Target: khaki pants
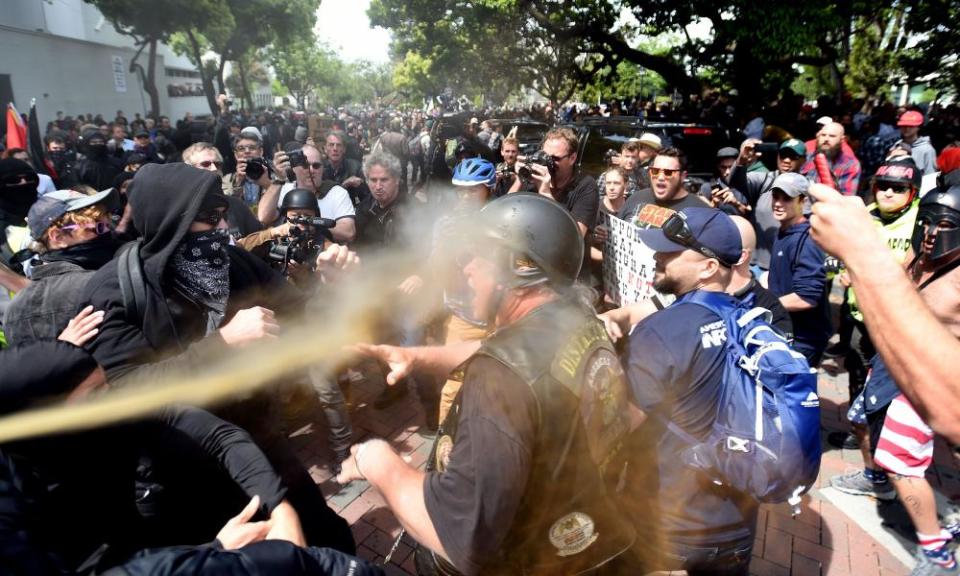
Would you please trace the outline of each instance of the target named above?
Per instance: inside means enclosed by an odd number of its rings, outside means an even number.
[[[446,323],[446,337],[445,344],[449,345],[462,342],[485,339],[489,334],[488,329],[475,326],[452,314]],[[443,384],[439,406],[439,422],[442,424],[462,385],[462,381],[450,379]]]

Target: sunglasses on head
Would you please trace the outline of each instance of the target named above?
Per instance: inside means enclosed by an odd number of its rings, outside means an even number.
[[[109,223],[103,222],[94,222],[96,223],[78,224],[71,224],[58,227],[60,230],[69,231],[80,229],[94,229],[97,235],[102,235],[110,232],[111,228]]]
[[[676,174],[680,173],[682,171],[678,169],[671,169],[651,167],[648,170],[650,175],[655,178],[663,174],[665,178],[672,178]]]
[[[212,165],[219,169],[221,169],[223,165],[223,162],[214,160],[205,160],[198,163],[198,166],[204,168],[208,168]]]
[[[723,267],[732,268],[733,264],[726,261],[720,257],[712,250],[703,245],[696,240],[683,215],[678,212],[674,212],[663,224],[661,228],[666,238],[689,249],[693,250],[709,258],[716,259]]]
[[[909,184],[883,181],[876,181],[874,185],[874,191],[883,191],[890,190],[897,194],[902,194],[911,192],[912,188]]]
[[[215,210],[208,212],[199,212],[194,219],[194,222],[206,223],[215,226],[219,224],[221,220],[225,220],[227,217],[227,209],[221,209],[219,210]]]

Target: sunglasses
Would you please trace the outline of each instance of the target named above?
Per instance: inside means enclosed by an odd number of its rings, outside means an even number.
[[[732,268],[733,264],[726,261],[720,257],[712,250],[703,245],[696,240],[683,215],[678,212],[674,212],[663,224],[661,228],[666,238],[689,249],[696,251],[709,258],[716,259],[723,267]]]
[[[4,186],[9,186],[18,185],[22,182],[31,183],[37,183],[38,179],[36,175],[32,174],[11,174],[3,177],[0,181]]]
[[[215,210],[211,212],[199,212],[194,219],[194,222],[204,223],[215,226],[219,224],[221,220],[225,220],[227,217],[227,209],[223,209],[221,210]]]
[[[778,156],[782,159],[786,159],[792,161],[796,160],[800,158],[800,156],[792,152],[780,152]]]
[[[676,174],[680,173],[682,171],[678,169],[668,169],[662,168],[650,167],[648,169],[650,176],[656,178],[663,174],[665,178],[672,178]]]
[[[235,151],[240,152],[255,152],[261,149],[259,145],[239,145],[235,147]]]
[[[573,154],[569,154],[562,156],[558,156],[554,155],[550,156],[554,163],[560,162],[561,161],[571,156]]]
[[[105,222],[97,222],[95,223],[66,225],[58,227],[60,230],[69,231],[81,229],[87,230],[90,229],[94,229],[97,235],[102,235],[110,232],[111,230],[110,224]]]
[[[216,168],[221,169],[224,163],[220,161],[210,160],[205,160],[198,163],[197,166],[204,168],[208,168],[211,166],[215,166]]]
[[[322,162],[314,162],[312,163],[307,163],[306,166],[315,170],[320,170],[323,166]]]
[[[877,181],[874,185],[874,191],[876,192],[890,190],[896,194],[902,194],[911,192],[912,186],[902,183],[894,183],[882,181]]]

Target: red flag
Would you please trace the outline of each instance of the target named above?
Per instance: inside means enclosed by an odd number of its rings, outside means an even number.
[[[8,103],[6,123],[6,149],[15,148],[27,149],[26,127],[21,117],[12,103]]]

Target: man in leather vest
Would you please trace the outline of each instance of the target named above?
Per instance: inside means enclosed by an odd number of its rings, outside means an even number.
[[[446,375],[459,365],[464,372],[463,385],[439,432],[425,473],[410,466],[384,441],[374,440],[355,445],[338,478],[341,483],[364,478],[380,491],[405,530],[420,543],[416,559],[420,574],[582,574],[608,567],[635,541],[635,532],[614,501],[618,484],[626,469],[626,453],[619,448],[634,426],[625,377],[601,323],[576,298],[573,285],[581,266],[583,245],[575,220],[561,205],[538,195],[516,194],[497,199],[480,210],[469,261],[463,270],[472,289],[474,314],[489,319],[496,330],[490,338],[438,348],[360,347],[390,364],[389,383],[417,369]]]

